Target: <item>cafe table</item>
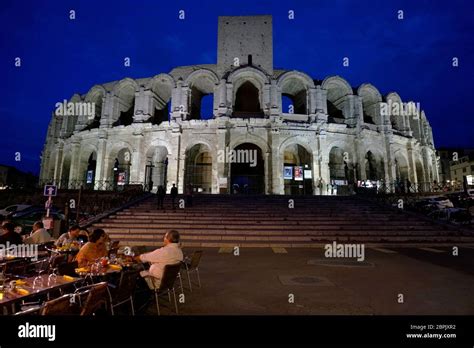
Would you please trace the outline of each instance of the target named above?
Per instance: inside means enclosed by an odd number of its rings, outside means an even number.
[[[46,295],[53,291],[62,289],[78,283],[83,282],[83,278],[58,275],[55,277],[50,277],[50,275],[45,274],[39,276],[26,278],[4,283],[3,289],[0,287],[0,305],[1,313],[5,314],[9,314],[9,307],[11,310],[10,314],[15,314],[15,304],[35,296]],[[9,285],[13,282],[15,282],[16,286],[12,290]]]

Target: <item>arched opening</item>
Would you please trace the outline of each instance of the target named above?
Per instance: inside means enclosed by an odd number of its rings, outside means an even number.
[[[83,175],[83,179],[85,183],[85,187],[89,189],[94,189],[94,185],[95,179],[96,170],[97,156],[95,151],[91,153],[90,154],[87,160],[85,172]]]
[[[381,96],[377,89],[371,85],[365,84],[358,88],[358,93],[362,100],[363,112],[363,119],[364,123],[369,124],[381,125],[382,121],[380,117],[380,103],[382,100]]]
[[[348,97],[353,94],[353,91],[349,84],[342,78],[335,76],[334,77],[330,77],[324,80],[321,87],[327,91],[327,97],[326,101],[327,103],[328,123],[334,123],[341,124],[345,123],[352,127],[358,122],[353,115],[345,114]]]
[[[284,193],[287,195],[313,195],[313,181],[312,158],[311,154],[302,146],[298,144],[294,144],[286,147],[283,154],[283,161],[284,169],[283,167],[284,179]]]
[[[385,175],[384,162],[382,158],[376,156],[370,151],[368,151],[365,157],[365,169],[367,181],[368,180],[372,182],[383,181],[385,180]]]
[[[420,160],[416,160],[415,166],[416,170],[417,182],[417,187],[419,192],[425,192],[428,183],[425,182],[424,173],[424,171],[422,163]]]
[[[287,112],[283,104],[283,99],[288,98],[292,107],[292,112],[287,113],[302,114],[308,114],[307,91],[306,85],[298,78],[288,77],[283,81],[281,86],[282,98],[282,112],[286,113]]]
[[[337,123],[341,124],[345,122],[345,118],[343,112],[340,108],[336,107],[331,101],[327,100],[328,121],[330,123]]]
[[[94,107],[89,109],[93,109],[95,112],[94,116],[90,119],[90,115],[86,116],[88,118],[86,127],[82,130],[89,130],[97,128],[101,127],[100,126],[100,120],[102,113],[103,94],[99,92],[96,92],[90,99],[87,103],[93,103],[90,105],[94,105]]]
[[[110,159],[111,163],[110,163],[109,180],[112,185],[111,188],[121,190],[125,186],[129,184],[130,174],[131,161],[132,161],[131,155],[131,151],[127,148],[123,148],[117,152],[116,156],[112,156]]]
[[[202,92],[197,88],[193,87],[191,91],[191,102],[190,119],[197,119],[195,120],[204,119],[213,119],[213,99],[214,95],[211,93],[206,94]]]
[[[227,154],[227,163],[230,163],[231,185],[231,193],[258,194],[265,194],[265,172],[264,161],[261,150],[257,145],[250,143],[244,143],[236,147]]]
[[[351,191],[351,185],[354,182],[355,178],[353,166],[349,162],[349,154],[338,147],[334,147],[330,150],[329,157],[329,166],[330,182],[327,188],[328,190],[328,194],[335,195],[348,195]]]
[[[166,102],[168,103],[160,104],[159,106],[155,105],[152,118],[151,119],[151,123],[155,125],[159,125],[163,122],[165,122],[169,121],[170,107],[171,102]]]
[[[398,193],[403,193],[410,192],[412,187],[412,183],[409,179],[409,169],[407,161],[403,155],[397,153],[394,160],[395,164],[395,191]]]
[[[237,89],[234,106],[233,112],[234,116],[241,117],[249,117],[264,116],[263,112],[261,108],[259,96],[259,90],[251,81],[246,81]]]
[[[133,123],[133,119],[135,103],[134,98],[132,102],[132,103],[126,111],[121,111],[120,114],[119,118],[113,123],[113,127],[118,126],[127,126],[132,124]]]
[[[133,120],[135,104],[135,88],[132,84],[127,84],[119,88],[121,89],[117,92],[118,106],[118,113],[116,121],[113,124],[113,126],[127,126],[132,124]]]
[[[168,149],[164,146],[155,146],[148,149],[146,153],[145,178],[144,179],[145,185],[145,189],[151,191],[156,191],[160,185],[164,187],[166,191],[168,182],[167,178],[168,170]]]
[[[201,193],[212,193],[212,157],[209,148],[202,144],[196,144],[186,151],[185,180],[185,186],[187,187],[192,186],[194,192]]]
[[[169,121],[170,117],[170,112],[171,96],[174,85],[174,83],[170,77],[166,75],[158,75],[152,79],[149,85],[151,90],[152,104],[151,117],[148,121],[156,125]]]
[[[210,75],[207,73],[201,73],[191,78],[189,85],[190,89],[189,110],[190,114],[189,119],[201,120],[210,119],[214,117],[214,110],[213,106],[214,102],[214,91],[216,84],[214,77]]]

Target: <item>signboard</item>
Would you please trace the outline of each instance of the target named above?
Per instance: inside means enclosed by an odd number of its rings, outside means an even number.
[[[305,169],[304,172],[304,178],[307,179],[312,179],[312,170]]]
[[[219,187],[222,188],[227,188],[228,184],[228,182],[227,177],[220,177],[219,180]]]
[[[86,178],[86,182],[87,184],[91,184],[93,181],[94,171],[92,170],[88,170],[87,173]]]
[[[284,179],[289,179],[289,180],[293,179],[293,167],[289,166],[284,166],[284,176],[283,174]]]
[[[117,183],[117,184],[122,186],[125,185],[126,181],[126,172],[120,172],[119,174],[118,172]]]
[[[45,209],[51,209],[52,205],[52,200],[48,199],[45,203]]]
[[[294,169],[294,180],[297,181],[303,181],[303,170],[302,166],[295,166]]]
[[[57,194],[57,186],[55,185],[45,185],[44,188],[44,196],[56,196]]]
[[[466,176],[467,184],[470,185],[474,185],[474,175],[468,175]]]

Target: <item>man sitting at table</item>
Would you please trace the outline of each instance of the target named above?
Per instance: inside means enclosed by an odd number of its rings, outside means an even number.
[[[164,237],[164,246],[151,252],[140,255],[135,258],[139,262],[149,262],[151,265],[148,271],[141,271],[140,275],[145,278],[150,288],[154,288],[149,276],[153,277],[155,287],[158,287],[162,277],[165,265],[180,263],[183,259],[183,253],[179,246],[180,236],[178,231],[174,230],[169,230]]]
[[[61,235],[55,243],[56,246],[59,247],[73,243],[78,241],[78,237],[80,232],[80,226],[78,225],[73,225],[69,230],[69,231]]]
[[[103,229],[95,229],[90,236],[88,242],[81,248],[76,256],[76,260],[79,267],[85,267],[92,264],[101,258],[107,256],[108,253],[106,245],[108,238],[108,236]]]
[[[48,242],[52,240],[51,235],[44,228],[44,224],[40,221],[38,221],[34,223],[32,228],[32,232],[29,237],[25,238],[24,240],[25,244],[40,244]]]

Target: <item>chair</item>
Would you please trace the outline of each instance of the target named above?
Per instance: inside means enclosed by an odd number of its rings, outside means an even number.
[[[58,298],[45,302],[42,307],[39,314],[43,316],[48,315],[75,315],[79,314],[79,308],[76,304],[71,301],[71,296],[69,293]]]
[[[14,316],[20,316],[35,315],[39,315],[42,308],[41,306],[35,306],[37,307],[32,307],[25,310],[23,310],[14,314]]]
[[[131,270],[122,272],[120,277],[119,284],[115,290],[113,285],[109,284],[109,292],[111,310],[111,314],[115,316],[114,308],[129,302],[131,307],[132,315],[135,315],[135,312],[133,300],[133,294],[135,290],[139,272],[137,271]]]
[[[183,261],[183,265],[186,270],[190,290],[192,293],[192,285],[190,273],[195,271],[197,275],[198,285],[200,289],[201,285],[199,270],[198,268],[203,252],[204,251],[200,250],[194,252],[189,261],[190,262]]]
[[[86,291],[87,295],[86,299],[80,313],[81,316],[87,316],[92,315],[103,306],[107,306],[107,293],[108,291],[107,286],[107,282],[103,282],[89,286],[89,290]]]
[[[147,282],[150,288],[154,292],[157,311],[158,315],[160,315],[159,302],[159,295],[167,294],[171,304],[171,291],[173,294],[174,302],[175,306],[176,314],[179,314],[178,309],[174,284],[179,274],[181,266],[181,263],[176,263],[178,264],[165,265],[162,277],[158,288],[156,282],[160,280],[152,276],[148,276],[151,282]]]

